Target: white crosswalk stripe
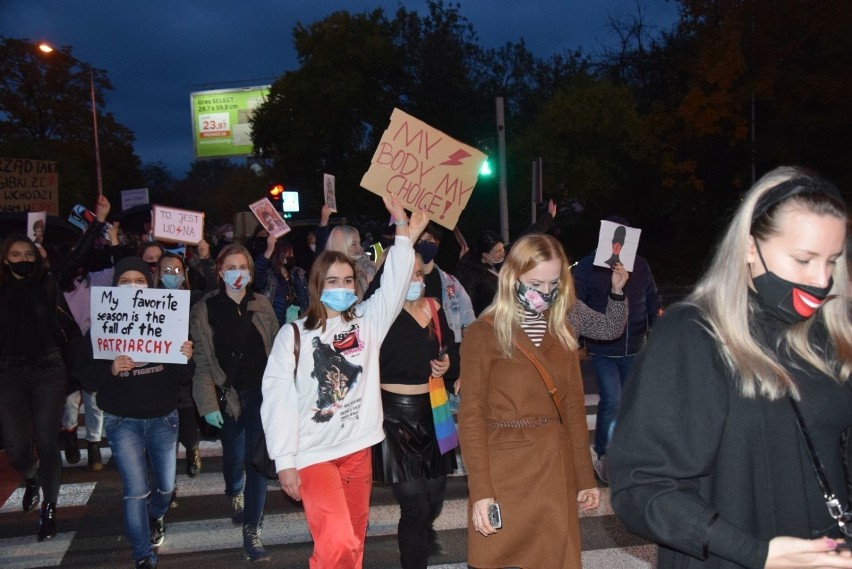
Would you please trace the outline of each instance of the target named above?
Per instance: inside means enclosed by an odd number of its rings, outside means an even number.
[[[167,515],[167,538],[158,551],[164,556],[216,551],[240,550],[242,543],[241,530],[233,525],[229,516],[230,504],[224,494],[224,483],[220,468],[215,466],[193,478],[186,476],[180,464],[177,476],[178,501],[208,499],[211,518],[187,520],[171,514]],[[33,535],[0,539],[0,568],[25,569],[60,566],[77,533],[59,533],[51,542],[37,543]],[[649,569],[655,565],[656,547],[652,545],[633,545],[628,542],[626,547],[610,547],[613,541],[601,542],[596,545],[608,548],[582,551],[583,567],[614,569]],[[312,543],[304,515],[300,510],[286,513],[267,512],[264,520],[263,541],[266,546],[278,546],[290,544],[305,545]],[[396,535],[400,507],[394,503],[371,505],[368,544],[370,539]],[[449,532],[463,530],[467,527],[467,499],[458,497],[446,500],[441,516],[436,520],[435,529]],[[62,484],[59,501],[63,508],[86,505],[97,486],[98,481]],[[593,512],[580,512],[580,518],[603,518],[600,523],[605,523],[613,516],[608,489],[602,488],[601,506]],[[17,488],[0,508],[0,514],[20,513],[23,488]],[[222,451],[220,441],[201,441],[201,455],[206,458],[221,457]],[[428,569],[468,569],[467,563],[431,564]],[[123,524],[116,523],[114,529],[116,539],[124,541]],[[598,395],[586,395],[586,406],[592,408],[598,404]],[[111,459],[110,447],[105,446],[100,450],[105,464]],[[81,447],[81,462],[77,466],[87,466],[85,442]],[[595,415],[591,413],[586,415],[590,430],[594,428]],[[268,491],[281,492],[276,482],[270,481]],[[185,450],[180,445],[176,454],[180,460],[185,459]],[[30,519],[34,529],[38,516],[34,513]],[[86,431],[81,427],[78,436],[83,439]],[[221,504],[217,506],[213,497],[221,497]]]

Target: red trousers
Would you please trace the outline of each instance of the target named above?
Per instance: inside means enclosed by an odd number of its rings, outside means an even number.
[[[300,490],[308,525],[314,542],[314,550],[309,562],[310,569],[362,569],[364,545],[369,514],[369,505],[372,482],[371,451],[369,447],[346,456],[327,462],[315,464],[299,470],[301,485]]]

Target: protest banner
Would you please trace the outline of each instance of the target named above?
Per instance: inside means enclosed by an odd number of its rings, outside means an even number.
[[[187,363],[187,359],[179,350],[188,337],[188,327],[190,300],[190,292],[186,290],[120,287],[91,287],[91,340],[95,359],[113,360],[120,355],[128,355],[136,362]]]
[[[410,210],[424,209],[425,214],[433,221],[450,230],[454,228],[475,187],[480,167],[486,156],[483,152],[457,141],[440,131],[398,109],[394,109],[388,129],[383,134],[368,170],[360,181],[362,187],[381,196],[396,195],[405,207]]]
[[[249,205],[251,211],[269,233],[275,237],[279,237],[291,231],[291,229],[282,218],[268,198],[263,198]]]
[[[122,211],[126,211],[133,207],[149,203],[149,197],[148,188],[140,188],[138,189],[121,190],[121,195]]]
[[[324,199],[325,203],[329,208],[332,213],[337,213],[335,187],[335,176],[328,174],[324,174],[323,177]]]
[[[153,238],[160,240],[185,243],[196,245],[203,238],[204,220],[204,213],[195,211],[154,205],[152,210]]]
[[[67,221],[73,225],[84,231],[87,229],[88,225],[96,220],[96,214],[80,204],[76,204],[72,209]],[[100,234],[104,239],[109,240],[109,231],[112,227],[112,224],[106,223],[103,227]]]
[[[0,158],[0,212],[19,212],[44,211],[51,215],[58,215],[58,162],[54,161],[34,160],[19,158]]]

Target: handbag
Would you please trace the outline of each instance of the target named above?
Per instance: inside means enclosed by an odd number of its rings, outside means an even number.
[[[560,424],[564,424],[563,418],[558,398],[558,390],[553,381],[551,374],[544,366],[529,350],[525,348],[515,339],[512,345],[516,348],[526,357],[530,360],[539,373],[556,408]],[[494,323],[493,319],[489,316],[482,318],[493,327]]]
[[[442,377],[435,377],[430,375],[428,382],[430,400],[436,436],[440,453],[444,454],[453,450],[459,446],[457,430],[449,402],[446,388]],[[427,299],[431,309],[433,323],[439,346],[443,346],[440,323],[434,301]]]
[[[269,455],[266,443],[265,431],[261,431],[261,435],[252,451],[251,458],[251,465],[266,478],[272,480],[278,480],[275,462]],[[300,350],[300,334],[298,326],[295,322],[291,322],[294,334],[294,355],[296,364],[294,368],[294,380],[295,382]]]
[[[832,492],[818,456],[797,404],[792,397],[788,397],[795,414],[798,426],[804,441],[827,508],[831,517],[835,520],[842,535],[846,538],[852,538],[852,511],[842,505],[836,495]]]

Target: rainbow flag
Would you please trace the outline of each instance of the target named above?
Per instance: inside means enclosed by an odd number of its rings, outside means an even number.
[[[429,377],[429,392],[432,411],[438,444],[441,454],[451,451],[459,446],[456,427],[450,408],[447,392],[442,378]]]

